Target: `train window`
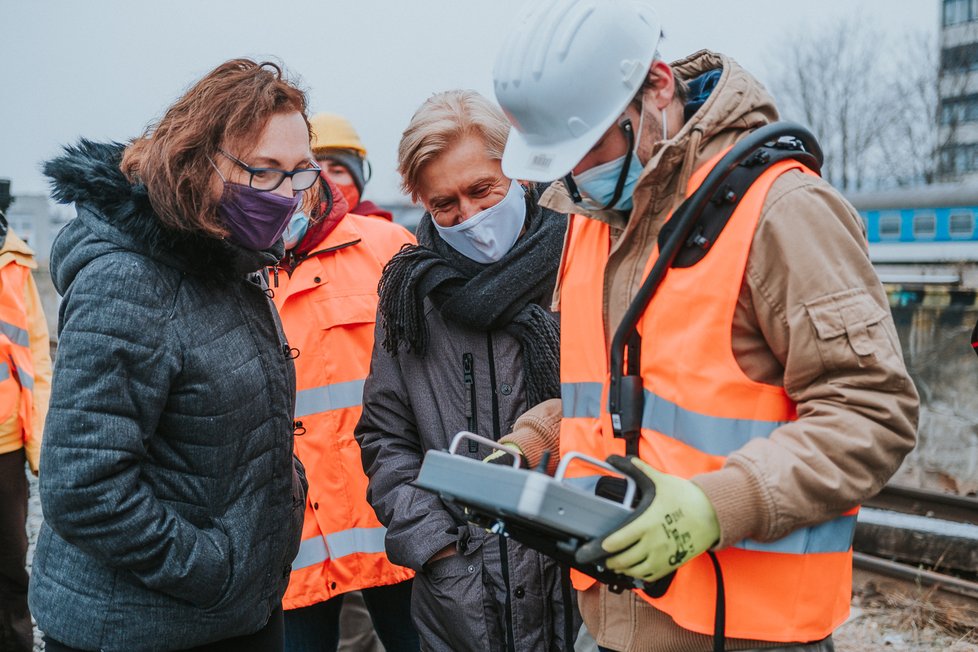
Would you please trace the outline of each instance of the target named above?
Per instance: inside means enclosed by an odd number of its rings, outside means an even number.
[[[880,214],[879,223],[879,233],[881,239],[895,239],[899,238],[901,230],[901,220],[899,212],[887,212]]]
[[[914,238],[927,239],[931,239],[935,237],[936,233],[936,215],[931,212],[922,211],[915,214],[913,218],[913,234]]]
[[[949,233],[952,238],[971,238],[974,232],[974,215],[970,212],[955,212],[950,215],[949,226]]]
[[[974,7],[974,3],[967,0],[944,0],[943,23],[945,27],[967,22],[975,18]],[[969,4],[972,5],[969,12]]]

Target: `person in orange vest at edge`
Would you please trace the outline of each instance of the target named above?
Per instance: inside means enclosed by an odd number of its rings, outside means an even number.
[[[637,590],[616,594],[580,573],[574,578],[586,626],[603,650],[833,650],[832,633],[848,617],[851,595],[852,538],[857,505],[880,490],[914,445],[919,398],[906,369],[885,293],[869,260],[863,223],[839,192],[799,162],[789,158],[767,168],[742,197],[724,229],[698,263],[669,269],[637,325],[641,341],[627,361],[638,365],[644,402],[636,455],[622,461],[655,482],[655,500],[632,521],[599,541],[611,570],[650,582],[676,573],[659,599]],[[513,125],[501,165],[506,176],[534,181],[553,181],[540,203],[558,212],[572,212],[554,304],[562,316],[560,430],[522,431],[509,438],[535,466],[542,450],[579,451],[601,459],[626,453],[625,441],[614,436],[608,405],[610,340],[658,255],[658,231],[684,199],[692,194],[723,153],[754,130],[779,119],[773,100],[758,81],[728,56],[704,50],[669,65],[658,56],[661,23],[649,4],[632,0],[584,0],[531,6],[507,36],[494,66],[495,96]],[[721,599],[712,554],[721,570],[725,599]]]
[[[367,156],[367,151],[351,123],[345,118],[339,115],[330,113],[318,113],[311,120],[313,154],[324,172],[342,193],[351,212],[358,215],[377,217],[390,221],[394,220],[392,213],[363,198],[364,189],[371,176],[371,169]]]
[[[25,569],[28,541],[25,525],[27,516],[28,484],[24,470],[26,462],[37,476],[43,426],[48,406],[52,372],[49,346],[49,334],[39,295],[31,271],[37,268],[33,251],[8,226],[6,216],[0,211],[0,493],[0,650],[7,652],[31,652],[33,645],[32,624],[27,602],[28,575]]]
[[[316,114],[311,120],[312,148],[317,161],[335,189],[340,190],[351,213],[393,221],[393,214],[368,200],[360,201],[365,187],[370,178],[370,165],[366,158],[367,151],[358,134],[350,122],[341,115],[326,112]],[[346,595],[342,608],[340,624],[341,634],[339,649],[360,652],[381,652],[382,647],[370,624],[368,611],[359,592],[351,592]]]
[[[385,553],[385,530],[366,501],[367,480],[360,463],[360,449],[352,434],[360,415],[363,383],[368,372],[373,345],[378,282],[385,264],[404,245],[416,242],[401,225],[349,213],[346,198],[323,171],[318,198],[295,214],[283,235],[286,252],[279,265],[270,271],[270,285],[296,365],[297,389],[295,420],[295,452],[306,468],[309,483],[301,544],[283,602],[287,652],[336,651],[339,643],[340,615],[345,593],[361,591],[378,636],[387,651],[419,651],[419,639],[410,618],[411,570],[391,563]]]

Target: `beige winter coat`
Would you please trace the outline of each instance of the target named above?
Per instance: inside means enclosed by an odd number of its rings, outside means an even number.
[[[879,491],[914,445],[919,398],[906,370],[886,296],[868,257],[864,226],[854,209],[828,183],[796,171],[781,175],[768,193],[753,242],[733,326],[733,353],[745,373],[756,381],[784,387],[797,406],[798,419],[777,429],[769,438],[755,439],[728,457],[723,469],[692,478],[713,502],[721,528],[721,548],[747,537],[763,541],[778,539],[797,529],[832,519]],[[634,192],[634,209],[628,220],[613,212],[592,215],[610,224],[613,241],[604,278],[604,314],[607,342],[643,280],[643,272],[663,222],[681,201],[690,173],[757,127],[778,120],[774,102],[759,82],[728,57],[703,50],[672,65],[677,76],[686,80],[720,67],[724,72],[709,99],[672,139],[656,145]],[[617,650],[711,650],[710,638],[683,630],[665,615],[630,593],[618,597],[598,587],[581,594],[581,608],[588,626],[600,644]],[[560,401],[543,403],[516,422],[511,439],[520,444],[533,466],[544,448],[556,449]],[[582,212],[571,203],[562,184],[556,182],[540,201],[560,212]],[[728,641],[727,649],[758,647],[758,642]]]

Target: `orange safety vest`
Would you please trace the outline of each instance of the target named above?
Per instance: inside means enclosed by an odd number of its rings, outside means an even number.
[[[773,164],[746,192],[717,241],[702,260],[691,267],[670,269],[636,327],[641,336],[641,372],[645,396],[638,456],[661,471],[686,478],[722,468],[726,457],[753,439],[770,437],[782,424],[797,419],[796,407],[783,388],[752,381],[741,369],[733,355],[731,327],[756,226],[769,188],[778,176],[791,169],[815,174],[793,159]],[[848,616],[851,588],[852,542],[856,510],[830,521],[801,529],[771,543],[746,539],[716,552],[722,570],[726,594],[726,637],[778,642],[810,641],[826,637]],[[604,331],[602,301],[604,273],[611,244],[608,225],[576,214],[571,220],[561,278],[561,372],[563,415],[560,437],[561,453],[580,451],[602,460],[611,454],[624,455],[624,440],[614,437],[608,409],[610,341]],[[708,555],[701,555],[678,569],[669,590],[658,600],[637,593],[684,628],[712,636],[717,582]],[[722,154],[695,171],[687,187],[687,196],[695,192]],[[567,474],[578,482],[594,481],[595,469],[575,463]],[[586,591],[596,580],[574,571],[574,588]],[[645,270],[647,276],[659,252],[656,245]]]
[[[360,449],[352,434],[360,417],[363,386],[370,365],[378,300],[377,287],[384,264],[405,244],[414,240],[400,225],[348,213],[311,254],[296,266],[291,275],[273,271],[270,284],[289,344],[299,352],[295,360],[297,380],[295,452],[305,467],[309,485],[301,544],[282,605],[287,609],[309,606],[350,591],[397,583],[414,577],[412,570],[390,563],[385,552],[385,531],[366,499],[368,480],[362,469]]]
[[[18,413],[23,441],[25,445],[33,436],[33,401],[34,371],[30,345],[30,338],[25,296],[25,289],[30,271],[26,266],[10,261],[0,269],[0,423],[6,422],[14,413]]]

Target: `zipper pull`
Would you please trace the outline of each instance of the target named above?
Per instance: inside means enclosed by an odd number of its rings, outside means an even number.
[[[465,353],[462,358],[463,366],[463,381],[466,387],[469,400],[465,408],[465,415],[467,418],[469,431],[477,434],[476,431],[477,426],[475,413],[476,407],[474,379],[474,361],[471,353]],[[468,439],[468,450],[470,454],[474,454],[478,452],[479,446],[475,440]]]
[[[276,264],[273,268],[273,273],[274,287],[277,288],[279,287],[279,266]]]

